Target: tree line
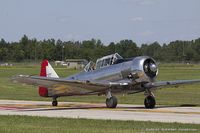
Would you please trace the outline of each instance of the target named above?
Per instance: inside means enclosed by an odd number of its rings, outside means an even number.
[[[59,39],[57,40],[53,39],[49,39],[40,41],[34,38],[32,40],[25,35],[17,42],[8,42],[3,39],[0,40],[0,62],[13,61],[19,62],[24,61],[36,61],[44,59],[48,59],[52,61],[56,60],[73,59],[78,59],[82,58],[95,61],[98,58],[107,55],[115,53],[119,53],[122,57],[127,58],[144,55],[150,56],[157,60],[157,61],[166,62],[198,62],[200,61],[200,38],[194,40],[186,41],[179,40],[171,42],[168,44],[159,44],[158,42],[154,42],[149,44],[143,44],[139,47],[134,41],[126,39],[127,40],[122,40],[116,43],[112,42],[109,44],[104,44],[99,40],[94,39],[82,41],[62,41]]]

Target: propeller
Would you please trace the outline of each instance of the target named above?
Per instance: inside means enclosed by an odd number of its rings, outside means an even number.
[[[154,78],[157,74],[158,69],[156,64],[152,59],[148,59],[144,61],[143,68],[146,75],[152,78]]]

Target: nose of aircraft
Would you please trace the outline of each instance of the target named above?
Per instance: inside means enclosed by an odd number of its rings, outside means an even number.
[[[146,75],[150,77],[151,78],[155,78],[153,77],[157,76],[158,68],[154,60],[150,58],[148,59],[146,59],[143,64],[143,69]]]

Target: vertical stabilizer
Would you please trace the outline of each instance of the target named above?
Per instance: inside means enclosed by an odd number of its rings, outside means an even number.
[[[40,76],[47,77],[59,78],[59,77],[48,61],[49,60],[43,60],[41,64]],[[40,86],[39,89],[39,95],[43,97],[48,97],[48,88],[47,88]]]
[[[44,60],[41,64],[41,69],[40,76],[48,77],[59,78],[59,77],[48,61],[49,60]]]

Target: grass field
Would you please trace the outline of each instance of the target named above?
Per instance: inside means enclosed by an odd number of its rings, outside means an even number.
[[[140,132],[144,133],[165,132],[200,132],[200,126],[195,124],[166,123],[147,122],[129,121],[121,121],[99,120],[73,119],[51,118],[39,117],[17,116],[0,116],[0,132],[13,133],[51,133],[82,132],[80,133],[89,132],[106,132],[110,133],[115,132]],[[49,100],[51,103],[51,99],[47,98],[43,98],[38,96],[37,87],[12,83],[9,78],[14,75],[21,74],[25,74],[38,75],[40,68],[36,66],[30,66],[26,67],[22,65],[15,67],[0,67],[0,99],[6,99],[29,100]],[[157,104],[161,105],[176,106],[191,105],[200,106],[200,85],[188,85],[178,88],[172,88],[157,90],[155,93],[157,101]],[[166,80],[189,79],[200,79],[200,65],[187,65],[161,64],[160,66],[158,80]],[[105,102],[105,96],[82,96],[80,97],[67,97],[59,98],[58,101],[93,102]],[[144,97],[143,92],[139,94],[131,95],[117,95],[119,103],[138,104],[143,104]],[[64,68],[56,68],[58,75],[62,77],[70,75],[79,72],[76,70],[68,70]]]
[[[158,133],[162,132],[166,133],[167,132],[171,132],[175,133],[182,132],[188,133],[189,132],[199,132],[200,130],[200,125],[190,124],[168,123],[147,122],[131,121],[122,121],[100,120],[95,120],[79,119],[75,119],[53,118],[40,117],[18,116],[0,116],[0,132],[3,133],[72,133],[70,132],[79,133],[106,133],[133,133],[137,132],[142,133],[153,133],[157,132]]]
[[[37,75],[41,69],[37,66],[29,66],[27,67],[23,66],[18,67],[0,67],[0,99],[6,99],[29,100],[47,100],[52,101],[48,98],[43,98],[38,96],[37,87],[19,84],[13,83],[9,79],[14,75],[20,74],[24,74]],[[190,85],[184,86],[177,88],[166,88],[159,90],[155,92],[157,104],[162,105],[180,106],[185,105],[195,105],[200,106],[200,87],[199,83],[194,85]],[[195,65],[165,64],[161,64],[159,68],[159,73],[158,80],[168,80],[189,79],[200,79],[200,65]],[[64,97],[57,99],[60,101],[68,101],[89,102],[100,102],[105,103],[105,96],[83,96],[77,97]],[[143,93],[132,95],[117,95],[119,103],[138,104],[143,104],[144,97]],[[68,76],[79,71],[77,70],[61,68],[55,68],[55,69],[59,76],[63,77]]]

